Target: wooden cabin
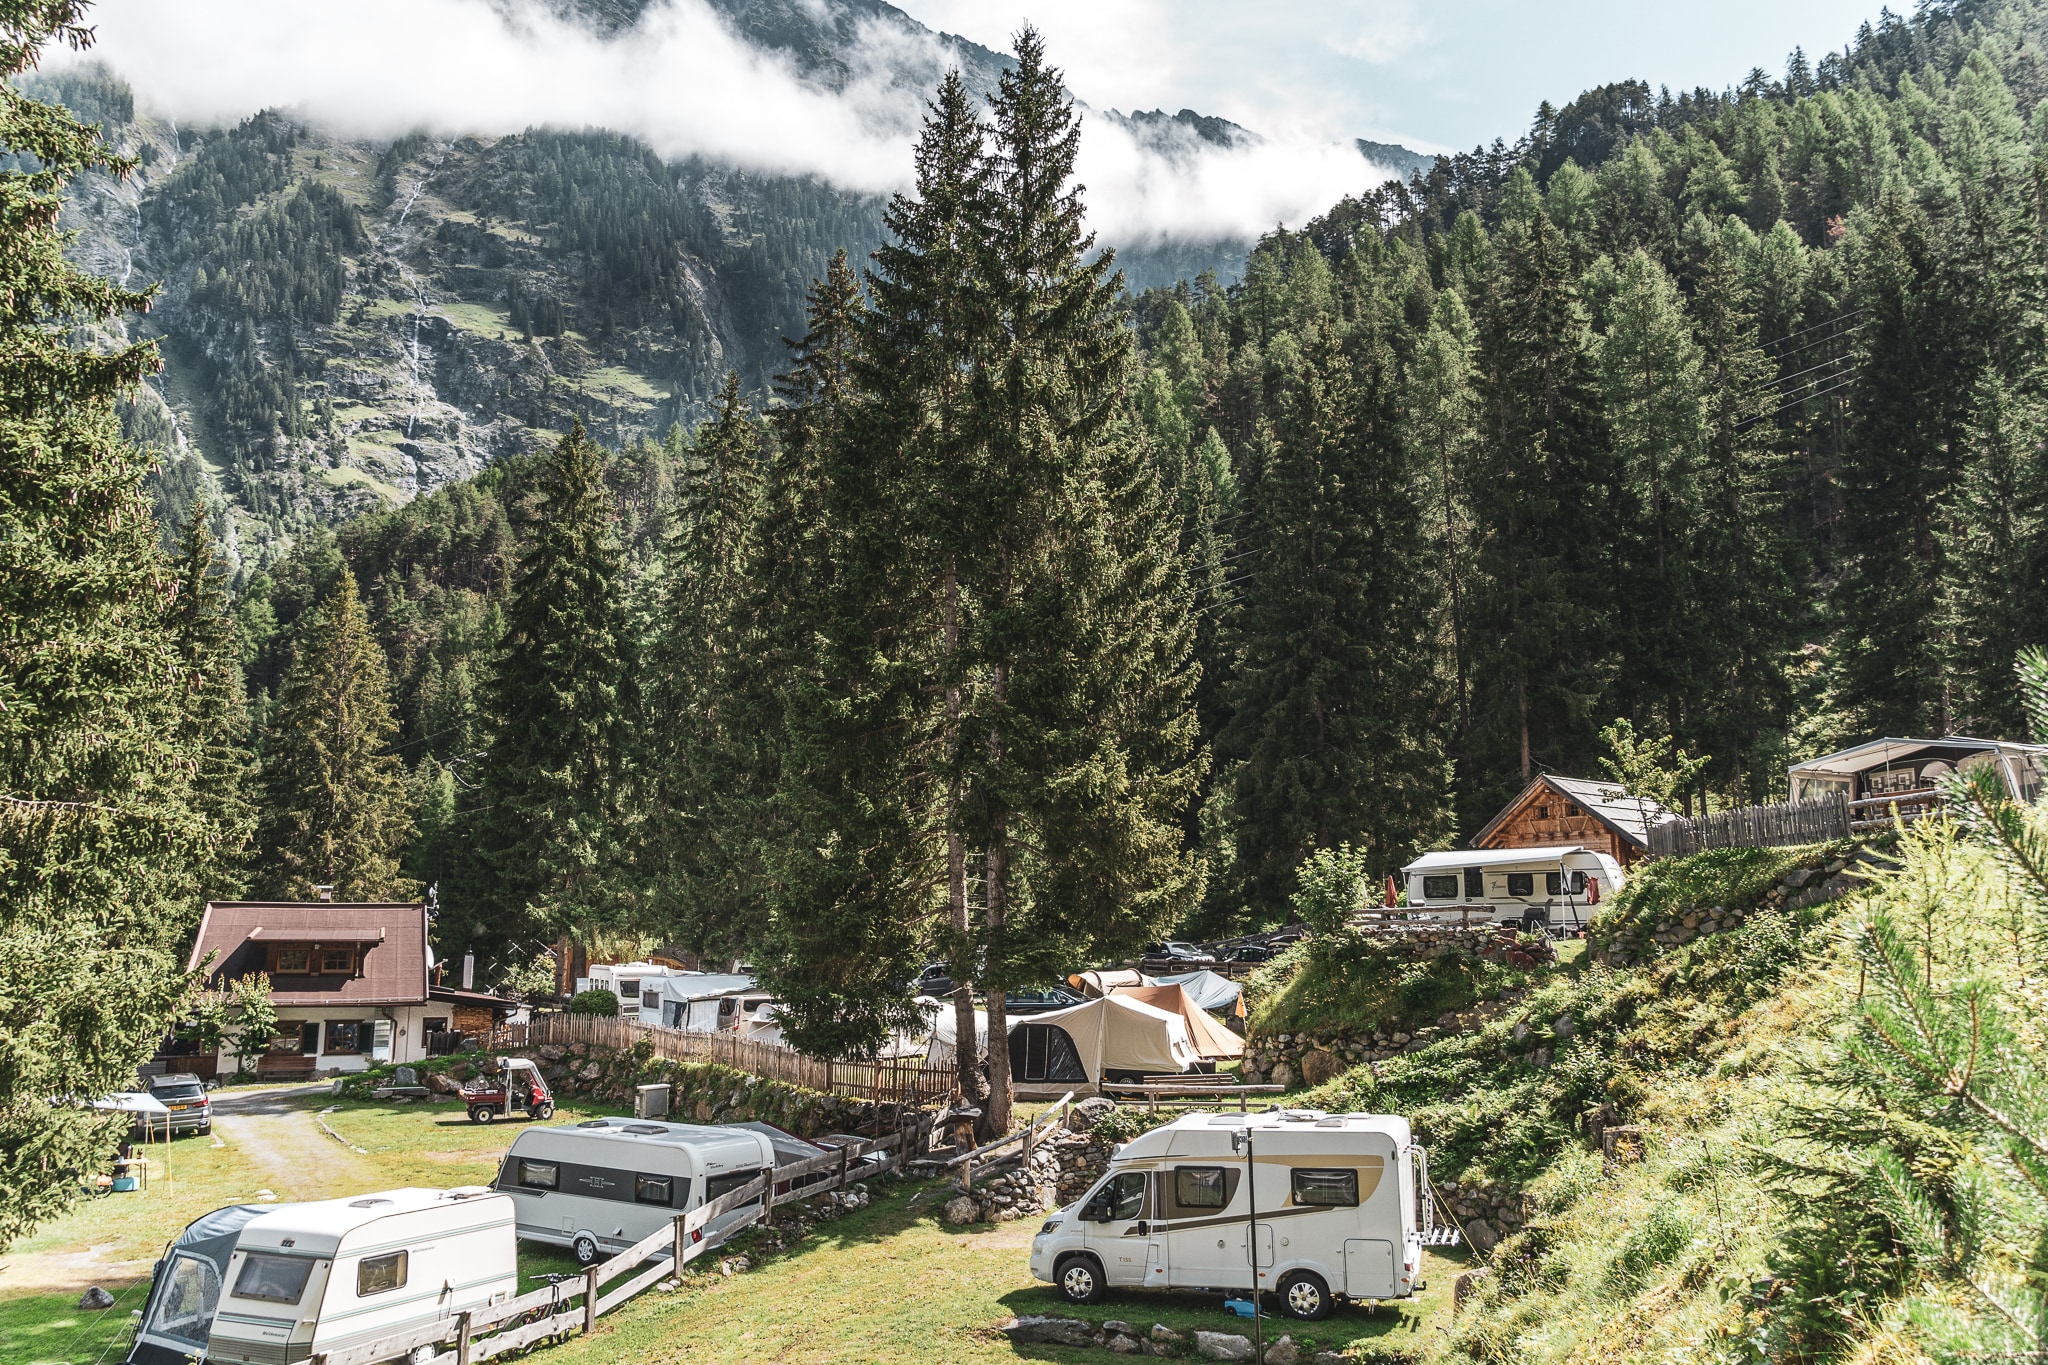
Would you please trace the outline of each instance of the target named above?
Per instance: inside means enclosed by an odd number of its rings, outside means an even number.
[[[1614,782],[1560,777],[1540,774],[1472,840],[1474,849],[1503,849],[1576,846],[1610,855],[1625,869],[1648,856],[1648,828],[1672,815],[1656,801],[1623,795]]]

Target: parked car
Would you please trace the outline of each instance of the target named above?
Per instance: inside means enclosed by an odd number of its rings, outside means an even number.
[[[207,1136],[211,1131],[210,1100],[206,1094],[203,1082],[195,1073],[171,1073],[153,1078],[149,1084],[149,1093],[169,1109],[169,1126],[171,1133],[192,1132]]]
[[[1263,963],[1268,961],[1276,954],[1270,946],[1259,944],[1240,944],[1229,948],[1222,953],[1222,961],[1229,963]]]
[[[1012,991],[1005,993],[1006,1010],[1009,1016],[1029,1015],[1067,1008],[1085,1002],[1083,997],[1058,985],[1038,990]]]
[[[934,963],[929,965],[913,985],[912,994],[942,999],[951,995],[956,987],[950,972],[950,966],[945,963]]]
[[[1193,944],[1179,941],[1167,941],[1149,944],[1144,954],[1147,959],[1175,961],[1198,965],[1213,965],[1217,960],[1215,956]]]

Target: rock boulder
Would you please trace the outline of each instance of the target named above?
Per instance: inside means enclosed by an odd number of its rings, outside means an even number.
[[[1198,1331],[1193,1334],[1195,1354],[1202,1358],[1221,1361],[1250,1361],[1254,1358],[1251,1339],[1243,1335]]]
[[[1082,1320],[1039,1316],[1019,1317],[1000,1328],[1014,1344],[1050,1344],[1086,1348],[1094,1344],[1094,1327]]]

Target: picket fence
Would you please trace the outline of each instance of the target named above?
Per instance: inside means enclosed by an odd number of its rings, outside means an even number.
[[[697,1033],[658,1027],[624,1019],[549,1013],[536,1015],[527,1025],[508,1025],[493,1034],[493,1045],[514,1049],[579,1045],[625,1050],[646,1043],[656,1056],[682,1063],[713,1063],[793,1086],[877,1103],[919,1107],[947,1100],[958,1081],[954,1068],[929,1065],[922,1057],[866,1061],[824,1061],[776,1044],[744,1040],[733,1032]]]
[[[1725,810],[1694,819],[1674,818],[1649,827],[1649,853],[1652,858],[1683,856],[1709,849],[1751,847],[1783,847],[1819,843],[1848,838],[1852,831],[1850,804],[1845,796],[1834,794],[1821,798]]]

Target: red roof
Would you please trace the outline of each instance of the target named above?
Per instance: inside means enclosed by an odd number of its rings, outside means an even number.
[[[272,976],[272,998],[279,1006],[340,1004],[379,1005],[422,1003],[428,999],[429,955],[424,903],[212,902],[207,904],[187,970],[195,970],[211,954],[208,982],[217,983],[268,969],[268,944],[285,943],[354,948],[361,956],[354,976]]]

